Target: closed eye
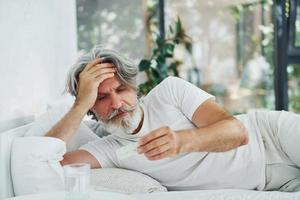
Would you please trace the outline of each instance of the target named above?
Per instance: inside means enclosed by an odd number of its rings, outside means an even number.
[[[97,97],[97,100],[101,100],[105,98],[107,96],[103,95],[101,95]]]
[[[117,92],[119,92],[123,91],[127,89],[126,86],[121,86],[117,88]]]

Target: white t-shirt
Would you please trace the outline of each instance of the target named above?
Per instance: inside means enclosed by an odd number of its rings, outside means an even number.
[[[250,142],[246,145],[240,147],[226,152],[201,152],[183,153],[176,156],[154,161],[148,160],[145,156],[141,154],[129,157],[125,159],[119,160],[115,151],[121,147],[137,141],[137,139],[162,126],[169,126],[173,131],[195,127],[191,120],[194,112],[203,102],[210,98],[214,97],[190,83],[175,77],[168,77],[157,86],[146,96],[141,101],[141,105],[144,110],[144,122],[140,131],[131,139],[126,139],[111,135],[105,137],[89,143],[80,148],[91,153],[99,162],[103,168],[114,167],[129,169],[138,171],[146,174],[157,180],[169,190],[189,190],[230,188],[253,189],[263,190],[264,184],[264,176],[262,168],[264,169],[263,159],[256,132],[249,129]]]

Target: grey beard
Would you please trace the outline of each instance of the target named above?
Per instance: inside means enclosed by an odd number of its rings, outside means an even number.
[[[142,112],[139,103],[137,103],[134,107],[121,109],[123,110],[121,111],[133,112],[132,117],[131,115],[127,115],[121,119],[121,121],[117,124],[116,122],[112,122],[110,119],[117,115],[118,111],[113,111],[113,112],[109,114],[108,121],[101,119],[99,115],[95,112],[95,114],[98,120],[103,126],[105,130],[113,135],[120,136],[118,137],[125,138],[130,138],[133,134],[136,129],[137,129],[142,118]]]

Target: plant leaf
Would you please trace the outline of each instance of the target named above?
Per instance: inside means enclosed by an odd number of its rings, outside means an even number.
[[[173,57],[174,46],[176,46],[174,44],[170,43],[166,43],[164,47],[164,56],[169,57]]]
[[[143,71],[147,70],[150,66],[150,61],[145,59],[142,59],[139,64],[138,67],[139,65],[139,70],[142,71]]]
[[[163,46],[165,42],[163,38],[159,35],[158,36],[156,40],[156,43],[158,47],[159,47]]]
[[[179,17],[177,17],[176,26],[176,31],[175,35],[177,36],[181,34],[180,33],[182,32],[182,26],[181,21]]]
[[[169,29],[170,33],[173,34],[174,32],[173,28],[170,24]]]
[[[192,43],[187,41],[186,43],[185,41],[185,47],[190,54],[192,54]]]

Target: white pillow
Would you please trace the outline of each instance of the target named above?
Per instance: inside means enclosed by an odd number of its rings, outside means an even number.
[[[11,172],[15,194],[16,195],[20,195],[58,191],[64,190],[63,169],[59,162],[63,157],[66,152],[65,143],[59,139],[51,137],[21,137],[14,139],[12,144],[11,161]],[[106,168],[102,169],[96,169],[92,170],[91,181],[92,188],[99,190],[111,191],[123,193],[146,193],[168,191],[161,184],[152,178],[139,172],[114,168]]]
[[[59,162],[62,158],[66,151],[65,143],[61,140],[56,138],[50,137],[18,137],[20,138],[15,138],[12,144],[11,159],[11,173],[15,195],[21,195],[56,191],[60,191],[64,190],[64,180],[63,171],[62,167]]]
[[[25,136],[43,136],[62,118],[69,110],[71,106],[68,104],[59,104],[57,105],[52,107],[48,109],[48,111],[36,119],[32,126],[25,134]],[[70,140],[67,144],[67,152],[79,149],[79,147],[85,144],[98,138],[99,138],[91,129],[82,122],[79,127]]]
[[[91,184],[93,189],[95,190],[125,193],[127,194],[138,193],[144,193],[163,192],[167,192],[167,189],[164,187],[157,181],[151,177],[142,173],[135,171],[123,169],[115,168],[105,168],[101,169],[93,169],[91,175]]]

